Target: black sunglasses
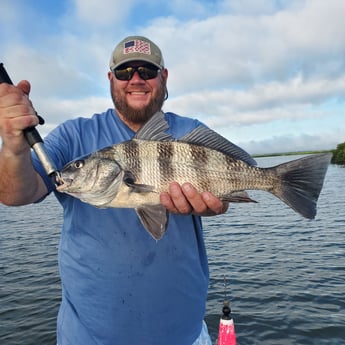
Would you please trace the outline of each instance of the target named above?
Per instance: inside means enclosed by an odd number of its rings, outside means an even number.
[[[142,66],[134,66],[136,67],[130,66],[121,68],[121,65],[120,67],[113,70],[113,72],[117,79],[125,81],[130,81],[133,76],[136,71],[137,71],[141,79],[146,80],[152,79],[156,78],[160,70],[160,69],[153,65],[146,65]]]

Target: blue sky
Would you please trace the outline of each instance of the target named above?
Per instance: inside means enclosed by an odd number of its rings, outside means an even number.
[[[168,86],[169,96],[163,109],[199,119],[221,134],[253,154],[307,150],[332,149],[345,140],[344,114],[345,110],[345,0],[216,0],[212,1],[184,0],[59,0],[1,0],[0,61],[4,63],[13,80],[28,79],[32,85],[31,98],[37,110],[47,121],[39,130],[43,136],[60,123],[70,118],[81,116],[88,117],[112,106],[107,76],[110,55],[115,45],[127,35],[138,34],[149,37],[161,47],[169,74]]]

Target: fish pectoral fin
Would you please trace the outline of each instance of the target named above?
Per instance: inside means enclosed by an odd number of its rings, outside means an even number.
[[[141,184],[133,184],[131,185],[127,184],[128,187],[131,188],[132,192],[139,193],[149,193],[154,191],[154,187],[149,185]]]
[[[123,178],[123,182],[134,192],[139,193],[146,193],[154,191],[154,187],[149,185],[135,183],[135,179],[134,175],[131,172],[127,171],[124,174]]]
[[[157,205],[153,206],[148,206],[137,208],[136,212],[142,224],[152,237],[157,240],[161,239],[165,233],[168,224],[168,220],[169,216],[167,209],[161,205]]]
[[[221,197],[221,200],[231,202],[237,203],[241,203],[250,202],[256,203],[258,202],[250,198],[247,192],[243,191],[239,191],[237,192],[233,192]]]

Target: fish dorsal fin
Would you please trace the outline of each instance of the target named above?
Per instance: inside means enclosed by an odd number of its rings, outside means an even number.
[[[257,165],[256,161],[245,151],[241,148],[231,142],[216,132],[204,126],[200,125],[190,132],[181,138],[179,141],[185,142],[191,144],[208,147],[208,148],[216,150],[234,158],[241,160],[245,162],[250,165]]]
[[[170,141],[174,140],[172,136],[165,132],[168,130],[169,126],[162,111],[159,111],[154,114],[143,126],[139,129],[134,138],[143,140],[162,141]]]
[[[257,165],[256,161],[245,151],[216,132],[204,126],[200,125],[193,130],[182,137],[179,141],[206,147],[219,151],[227,155],[245,162],[250,165]],[[169,129],[169,125],[165,118],[163,111],[158,111],[139,129],[134,138],[136,139],[158,141],[176,141],[170,134],[165,132]]]

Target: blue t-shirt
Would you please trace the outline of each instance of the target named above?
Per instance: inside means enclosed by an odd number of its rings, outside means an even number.
[[[54,192],[64,211],[64,220],[59,249],[59,264],[62,286],[62,302],[59,310],[57,331],[58,345],[126,345],[130,344],[151,345],[191,345],[200,334],[205,311],[208,283],[208,266],[200,217],[171,215],[166,233],[161,240],[155,241],[143,227],[133,209],[98,209],[66,194],[56,192],[37,159],[33,153],[34,166],[44,179],[50,192]],[[130,139],[136,134],[120,120],[112,108],[104,113],[95,115],[91,118],[80,118],[67,121],[51,132],[45,140],[45,147],[49,155],[59,170],[68,162],[78,157],[108,146]],[[170,135],[178,139],[200,124],[201,122],[166,112]]]

